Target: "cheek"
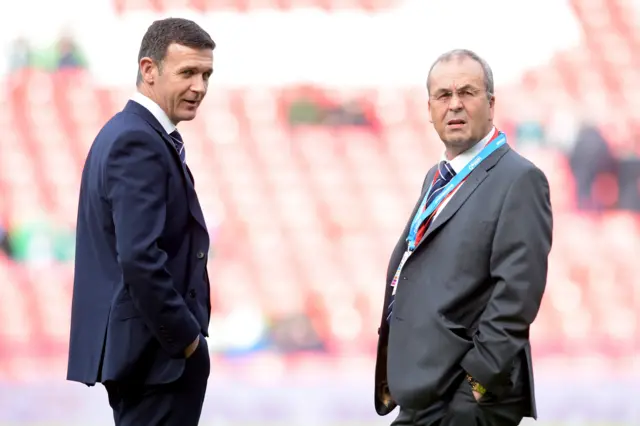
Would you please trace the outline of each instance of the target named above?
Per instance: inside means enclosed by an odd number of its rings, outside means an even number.
[[[432,106],[429,112],[430,112],[430,117],[435,121],[441,121],[446,115],[446,109],[442,108],[438,106],[434,107]]]
[[[475,106],[467,111],[470,116],[477,117],[489,117],[491,113],[491,108],[485,103],[481,103],[483,104],[473,105]]]
[[[172,95],[172,101],[175,107],[176,106],[177,107],[180,103],[181,99],[184,97],[183,94],[184,92],[180,90],[179,91],[175,91]]]

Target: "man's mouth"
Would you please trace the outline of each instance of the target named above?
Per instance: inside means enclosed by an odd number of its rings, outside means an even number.
[[[447,122],[447,125],[452,126],[461,126],[467,123],[466,122],[466,121],[461,119],[452,119]]]
[[[199,102],[194,100],[185,100],[183,101],[190,105],[195,106],[197,106]]]

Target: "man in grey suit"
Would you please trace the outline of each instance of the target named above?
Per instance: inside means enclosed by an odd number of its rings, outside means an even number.
[[[509,147],[505,136],[493,126],[495,97],[492,71],[486,62],[469,50],[456,50],[444,54],[432,65],[427,82],[431,120],[445,147],[444,159],[427,173],[419,199],[390,259],[379,337],[375,379],[375,408],[379,415],[387,415],[398,405],[401,411],[392,425],[467,426],[516,426],[526,416],[536,417],[529,328],[537,315],[546,284],[547,264],[552,238],[552,218],[548,181],[540,170]]]

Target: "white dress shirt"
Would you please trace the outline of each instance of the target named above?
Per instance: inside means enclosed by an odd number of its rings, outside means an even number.
[[[131,99],[144,107],[156,118],[163,128],[169,135],[176,130],[176,125],[172,123],[167,115],[158,104],[149,98],[139,92],[135,92],[131,98]]]
[[[456,173],[460,173],[464,168],[476,155],[480,153],[487,143],[494,135],[497,130],[493,126],[489,133],[481,140],[466,151],[460,154],[448,162]],[[432,221],[436,218],[459,189],[464,183],[462,183],[447,197],[443,200],[436,211]],[[447,161],[446,155],[444,153],[441,161]]]

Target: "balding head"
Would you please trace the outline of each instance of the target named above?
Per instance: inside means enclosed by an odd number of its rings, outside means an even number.
[[[429,71],[427,86],[429,94],[429,111],[433,125],[445,145],[448,159],[453,158],[473,146],[488,134],[493,125],[494,106],[495,100],[493,93],[493,75],[488,64],[473,52],[466,50],[453,50],[440,56]]]
[[[480,65],[484,74],[484,84],[486,93],[489,98],[493,97],[495,92],[494,87],[494,82],[493,73],[488,63],[473,51],[466,49],[455,49],[444,53],[439,56],[430,68],[427,79],[427,88],[429,96],[431,93],[430,86],[432,70],[440,63],[455,60],[471,59]]]

